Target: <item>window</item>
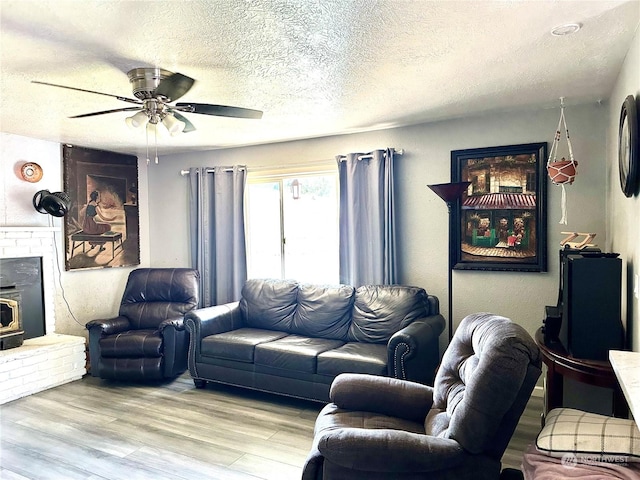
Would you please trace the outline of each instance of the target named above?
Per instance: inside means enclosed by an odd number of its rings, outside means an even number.
[[[247,264],[249,278],[287,278],[309,283],[339,283],[338,182],[337,167],[331,165],[323,168],[265,173],[248,173],[246,208]]]

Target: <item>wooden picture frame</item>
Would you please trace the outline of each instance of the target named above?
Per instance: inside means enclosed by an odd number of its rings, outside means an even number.
[[[138,190],[138,162],[135,156],[68,145],[62,145],[64,190],[70,197],[70,212],[64,217],[65,237],[65,270],[71,270],[132,266],[140,264]]]
[[[460,270],[481,270],[543,272],[547,271],[547,193],[546,168],[547,143],[524,144],[451,151],[451,182],[472,182],[452,208],[450,218],[450,268]]]

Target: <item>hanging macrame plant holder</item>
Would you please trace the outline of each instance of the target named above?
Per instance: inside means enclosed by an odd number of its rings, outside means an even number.
[[[561,112],[559,121],[549,154],[546,166],[549,177],[553,184],[561,186],[562,191],[561,206],[562,216],[559,224],[567,224],[567,217],[566,194],[565,186],[573,183],[577,174],[577,167],[578,163],[574,158],[569,133],[564,114],[564,98],[561,98]],[[557,161],[558,148],[562,135],[562,128],[564,128],[568,147],[569,157],[569,161],[564,157]]]

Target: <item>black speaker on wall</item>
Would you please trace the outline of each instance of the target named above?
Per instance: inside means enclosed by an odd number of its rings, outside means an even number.
[[[561,274],[562,316],[560,328],[559,339],[572,356],[582,359],[600,360],[604,361],[608,360],[609,350],[619,350],[624,348],[624,339],[621,318],[621,298],[622,262],[616,253],[589,252],[577,253],[568,252],[561,256]]]

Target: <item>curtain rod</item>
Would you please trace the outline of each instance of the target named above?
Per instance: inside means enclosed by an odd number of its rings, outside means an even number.
[[[180,175],[184,176],[189,174],[189,170],[180,170]],[[229,172],[233,171],[233,168],[223,168],[222,172]],[[241,165],[237,167],[240,170],[247,170],[247,168],[245,165]],[[209,168],[205,171],[208,173],[213,173],[215,169],[211,168]]]
[[[285,164],[277,166],[272,165],[256,166],[247,167],[246,165],[242,165],[238,166],[239,169],[244,170],[250,170],[254,172],[262,170],[272,170],[276,169],[280,167],[284,169],[288,168],[292,168],[309,167],[325,165],[325,166],[335,161],[335,159],[320,161],[295,164]],[[189,174],[189,170],[181,170],[180,173],[183,177],[184,176]],[[221,171],[225,172],[229,172],[233,170],[232,168],[225,168]],[[207,173],[213,173],[215,169],[211,168],[207,168]]]
[[[364,154],[366,155],[361,155],[356,158],[359,160],[374,158],[372,154]],[[393,148],[390,150],[394,150],[394,153],[400,156],[404,155],[404,149],[393,149]],[[346,160],[347,156],[345,155],[339,155],[338,158],[342,161]]]
[[[326,164],[331,162],[333,160],[326,160],[322,161],[310,162],[305,163],[281,165],[284,168],[294,168],[303,167]],[[275,166],[270,165],[268,166],[263,166],[249,167],[253,170],[258,170],[273,169]],[[358,160],[373,158],[374,157],[370,154],[358,156]],[[404,149],[393,149],[396,154],[400,156],[404,154]],[[189,170],[181,170],[180,175],[184,176],[189,174]],[[340,162],[346,160],[346,155],[339,155]],[[248,170],[247,166],[243,165],[237,167],[242,170]],[[223,170],[225,172],[233,171],[231,167]],[[215,170],[211,169],[207,169],[207,173],[211,173]]]

